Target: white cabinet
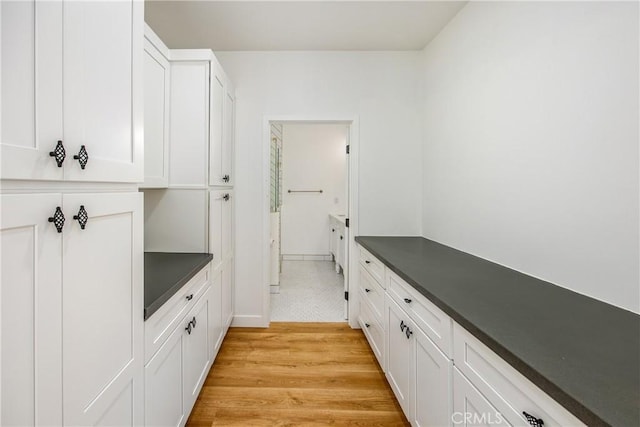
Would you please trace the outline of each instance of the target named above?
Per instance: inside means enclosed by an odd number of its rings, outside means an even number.
[[[205,293],[186,316],[184,330],[187,335],[183,340],[183,400],[187,413],[190,412],[204,383],[211,363],[209,346],[208,343],[211,338],[209,332],[209,304],[214,304],[209,298],[209,292],[208,289]]]
[[[56,194],[2,195],[2,424],[98,425],[108,423],[120,425],[136,425],[142,422],[142,360],[142,202],[140,193],[98,194]]]
[[[387,335],[387,344],[386,361],[387,365],[386,374],[387,379],[395,395],[408,419],[411,412],[411,376],[413,372],[412,348],[414,339],[411,332],[415,329],[414,324],[397,304],[391,300],[388,300],[386,311],[386,323],[385,327]]]
[[[447,426],[451,425],[452,391],[451,379],[453,363],[420,328],[416,327],[412,331],[415,339],[413,351],[414,353],[411,378],[411,391],[412,411],[409,418],[414,427]]]
[[[183,342],[186,338],[184,329],[180,327],[174,330],[166,341],[145,367],[145,426],[182,426],[186,420],[186,413],[183,401],[183,372],[184,358],[182,349]]]
[[[521,421],[511,425],[504,417],[460,372],[457,368],[454,368],[453,381],[454,404],[451,419],[456,426],[472,427],[486,426],[485,427],[495,426],[526,425]]]
[[[203,385],[213,360],[222,340],[220,289],[220,278],[214,275],[209,264],[199,272],[145,322],[145,332],[147,340],[147,362],[144,369],[145,381],[145,426],[181,426],[185,423]]]
[[[458,324],[454,324],[454,362],[459,372],[484,398],[491,406],[498,415],[510,425],[527,425],[525,413],[538,419],[542,419],[545,426],[580,426],[585,425],[522,375]],[[464,381],[457,379],[456,384],[461,384],[462,392],[455,391],[455,404],[456,408],[464,407],[467,403],[469,387],[464,385]]]
[[[30,2],[2,2],[2,140],[0,144],[2,161],[2,179],[13,179],[136,182],[142,180],[142,134],[143,116],[142,82],[143,2],[130,0],[119,2],[78,2],[74,1]],[[58,167],[55,154],[58,140]]]
[[[170,96],[171,100],[170,117],[170,162],[169,181],[171,187],[202,188],[206,187],[207,181],[207,154],[209,139],[209,61],[171,61],[171,89]]]
[[[209,250],[214,256],[213,265],[217,266],[233,256],[233,211],[234,203],[232,190],[216,190],[210,192],[210,196],[209,201],[210,205],[209,212]]]
[[[144,183],[141,187],[148,188],[163,188],[168,187],[169,179],[169,123],[170,101],[170,65],[167,58],[168,50],[147,25],[145,31],[144,58]]]
[[[233,186],[233,173],[232,169],[235,134],[235,95],[232,85],[217,61],[211,60],[211,66],[210,93],[211,103],[209,167],[209,185],[216,186]]]
[[[223,264],[221,270],[221,301],[222,307],[221,311],[222,315],[222,323],[225,334],[229,327],[233,319],[234,311],[234,262],[233,258],[228,258]]]
[[[1,252],[0,285],[0,338],[1,382],[0,425],[62,425],[62,262],[62,236],[47,219],[53,215],[57,207],[61,207],[62,199],[61,194],[32,194],[28,195],[0,195],[0,248]]]

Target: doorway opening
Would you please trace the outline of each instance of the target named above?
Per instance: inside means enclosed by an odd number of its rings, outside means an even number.
[[[273,119],[267,121],[269,141],[268,190],[269,201],[268,216],[268,310],[270,321],[344,322],[349,320],[349,277],[350,227],[353,223],[350,157],[352,152],[353,121],[345,121]]]

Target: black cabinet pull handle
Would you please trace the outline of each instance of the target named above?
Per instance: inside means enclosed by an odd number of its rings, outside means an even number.
[[[405,332],[407,339],[410,339],[410,335],[411,336],[413,332],[411,331],[409,327],[407,327]]]
[[[192,326],[190,321],[187,325],[187,327],[185,329],[188,333],[190,335],[192,331]]]
[[[229,182],[230,180],[230,176],[227,174],[225,174],[222,178],[223,181],[225,182]]]
[[[50,222],[54,224],[58,233],[62,232],[65,221],[65,218],[63,213],[60,207],[56,207],[55,211],[53,215],[53,216],[48,218],[48,222]]]
[[[365,288],[365,292],[367,293],[371,292],[371,289]]]
[[[56,161],[57,167],[62,167],[64,161],[66,157],[66,151],[61,140],[59,140],[56,145],[53,151],[49,152],[49,156],[54,157],[55,161]]]
[[[80,225],[81,229],[84,230],[88,221],[88,214],[86,210],[85,209],[84,205],[81,205],[77,215],[74,215],[72,219],[77,220]]]
[[[191,301],[193,298],[193,294],[189,294],[191,295],[187,295],[186,298],[187,301]]]
[[[74,159],[79,161],[80,167],[84,170],[88,162],[89,158],[85,145],[81,145],[80,149],[77,155],[74,155]]]
[[[343,240],[343,236],[340,236],[340,240]]]
[[[542,419],[529,414],[523,410],[523,414],[525,418],[530,425],[534,427],[543,427],[544,423]]]
[[[368,328],[371,326],[369,323],[365,323],[365,327]]]
[[[403,323],[405,322],[401,320],[400,325],[400,329],[403,333],[405,329],[406,327],[407,329],[407,325]]]
[[[370,264],[370,261],[369,260],[365,260],[366,265],[367,264]]]
[[[230,196],[228,193],[223,195],[223,200],[225,201],[229,201],[230,197]]]
[[[192,319],[191,323],[192,323],[194,330],[196,326],[196,320],[195,315]]]
[[[408,298],[404,298],[404,302],[408,304],[409,304],[413,301],[412,300]]]

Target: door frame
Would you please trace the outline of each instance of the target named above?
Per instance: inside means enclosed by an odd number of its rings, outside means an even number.
[[[263,316],[264,326],[268,328],[270,321],[270,189],[270,126],[272,122],[288,124],[343,124],[349,127],[348,186],[348,208],[349,228],[346,229],[347,241],[348,266],[345,272],[345,278],[349,293],[347,322],[353,328],[359,328],[358,320],[357,281],[357,260],[354,254],[358,254],[354,238],[358,235],[359,218],[358,205],[358,191],[359,139],[359,117],[355,115],[348,116],[298,115],[264,115],[263,120],[263,159],[262,166],[263,188],[262,192],[263,206],[262,266]]]

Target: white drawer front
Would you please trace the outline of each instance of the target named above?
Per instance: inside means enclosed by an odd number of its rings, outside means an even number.
[[[374,314],[379,322],[382,322],[384,310],[384,290],[381,285],[377,282],[365,268],[361,264],[360,269],[359,283],[363,297],[370,305]]]
[[[503,418],[513,425],[528,425],[524,417],[523,412],[543,420],[545,427],[566,426],[583,426],[584,424],[522,375],[458,324],[454,324],[454,364],[491,404],[502,414]]]
[[[156,312],[145,322],[145,364],[147,363],[173,331],[176,326],[193,306],[209,285],[210,281],[210,265],[208,265],[189,281]]]
[[[396,301],[410,316],[414,321],[438,347],[447,357],[452,358],[451,340],[452,332],[452,322],[451,318],[392,271],[387,271],[387,291],[390,297]]]
[[[372,313],[368,304],[363,299],[360,302],[359,322],[372,350],[375,355],[382,370],[385,371],[385,365],[384,360],[385,356],[384,351],[384,331],[381,325]]]
[[[372,255],[362,247],[360,247],[360,263],[371,275],[383,288],[385,287],[384,278],[385,268],[384,264]]]

